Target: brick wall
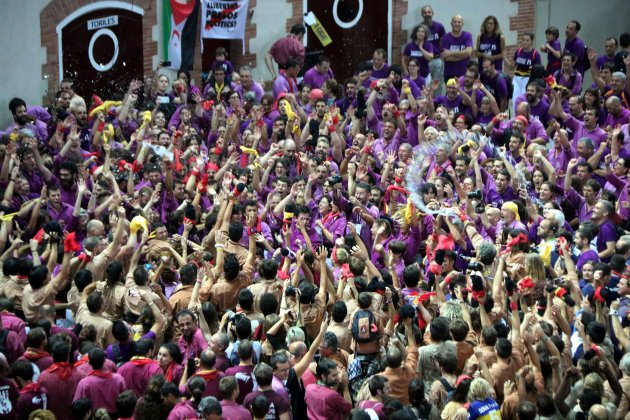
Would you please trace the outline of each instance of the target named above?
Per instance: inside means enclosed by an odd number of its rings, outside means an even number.
[[[512,0],[510,1],[518,3],[518,14],[515,16],[510,18],[509,29],[518,33],[518,38],[520,41],[520,37],[523,33],[528,32],[535,33],[535,16],[536,0]],[[519,46],[517,45],[507,45],[505,57],[513,57],[514,53]],[[533,45],[536,49],[536,45],[540,45],[543,40],[535,40]]]
[[[402,1],[393,1],[392,4],[393,9],[392,14],[393,12],[392,49],[392,57],[388,58],[390,63],[401,64],[401,52],[403,47],[407,44],[409,37],[408,31],[402,29],[402,21],[408,10],[408,0]]]
[[[95,2],[91,0],[53,0],[40,12],[41,38],[41,45],[46,48],[47,61],[42,67],[42,74],[49,74],[47,90],[55,93],[59,85],[59,62],[58,39],[56,27],[65,17],[84,6]],[[157,0],[120,0],[144,8],[143,23],[143,65],[145,76],[153,71],[153,56],[157,54],[158,43],[152,39],[153,26],[157,24]],[[43,103],[48,104],[48,97],[43,96]]]

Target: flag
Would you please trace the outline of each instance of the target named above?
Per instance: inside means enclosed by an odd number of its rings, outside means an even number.
[[[242,39],[244,47],[245,29],[247,22],[248,4],[250,0],[202,0],[202,11],[201,38],[220,39]]]
[[[164,38],[169,40],[166,44],[165,59],[171,62],[170,68],[179,69],[192,70],[193,66],[199,6],[198,0],[163,0],[163,16]]]

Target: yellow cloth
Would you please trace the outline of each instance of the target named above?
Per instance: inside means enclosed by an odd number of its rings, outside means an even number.
[[[110,108],[119,106],[123,103],[120,101],[105,101],[103,104],[96,107],[90,112],[89,116],[92,117],[96,115],[100,112],[105,112],[103,113],[107,114]]]
[[[142,216],[135,216],[130,223],[130,233],[133,234],[137,233],[140,228],[144,228],[147,232],[149,231],[147,219]]]
[[[518,206],[513,202],[507,202],[503,204],[503,208],[504,208],[514,213],[517,221],[520,221],[520,216],[518,210]]]
[[[18,216],[18,212],[14,212],[16,213],[5,214],[7,215],[0,216],[0,221],[11,221],[17,214]]]

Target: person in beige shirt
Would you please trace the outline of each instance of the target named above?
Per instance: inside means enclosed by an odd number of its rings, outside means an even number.
[[[409,404],[409,385],[416,376],[416,369],[419,355],[417,346],[412,327],[412,318],[404,318],[404,322],[407,341],[406,358],[398,347],[392,345],[388,350],[386,357],[387,367],[380,375],[388,379],[391,386],[390,397],[398,400],[404,405]]]
[[[111,243],[107,243],[107,237],[89,237],[84,240],[84,247],[86,251],[91,252],[92,258],[85,267],[92,272],[95,281],[102,281],[105,276],[105,272],[108,266],[114,259],[120,247],[120,241],[125,230],[126,220],[126,212],[124,207],[118,207],[117,212],[110,215],[110,226],[116,225]]]
[[[95,344],[99,345],[102,349],[106,349],[109,344],[113,344],[115,340],[112,333],[113,322],[103,316],[104,304],[104,300],[102,294],[96,290],[96,284],[93,283],[85,288],[82,293],[81,302],[77,311],[76,321],[85,327],[91,325],[96,329],[97,335]]]
[[[254,265],[256,242],[252,235],[249,239],[249,253],[242,270],[235,254],[224,254],[225,245],[218,243],[215,245],[217,250],[217,263],[216,267],[213,271],[215,278],[218,277],[216,284],[213,279],[208,279],[202,286],[199,294],[201,302],[210,301],[215,307],[220,316],[229,310],[235,309],[238,302],[238,294],[240,289],[245,288],[250,285],[255,269]]]
[[[270,293],[274,295],[279,303],[281,301],[284,284],[285,283],[277,278],[278,268],[278,263],[272,259],[263,259],[259,265],[258,272],[260,276],[260,280],[256,283],[253,284],[248,287],[254,295],[254,311],[260,312],[260,301],[262,296],[266,293]]]
[[[40,265],[33,267],[28,277],[29,284],[24,288],[23,295],[22,306],[27,322],[34,323],[42,319],[48,319],[54,326],[54,312],[50,315],[44,318],[40,313],[39,308],[45,305],[54,306],[54,298],[56,294],[66,286],[70,278],[69,274],[70,270],[72,252],[66,252],[64,255],[61,269],[57,275],[51,278],[51,274],[46,266]]]
[[[106,273],[106,280],[97,282],[96,290],[102,294],[104,301],[103,316],[112,321],[119,319],[123,319],[125,311],[125,288],[123,280],[123,264],[118,261],[113,261],[107,266]]]
[[[311,283],[307,281],[300,283],[296,290],[300,294],[287,300],[293,311],[298,317],[304,327],[308,340],[313,341],[318,334],[323,320],[325,307],[328,282],[327,270],[326,265],[327,251],[324,247],[320,247],[316,255],[320,263],[320,287],[318,293],[315,295],[315,286]],[[297,286],[299,270],[295,269],[291,280],[293,287]]]
[[[169,302],[173,309],[173,316],[175,316],[180,310],[188,308],[192,295],[193,290],[198,273],[195,265],[189,263],[181,267],[179,271],[181,284],[174,290],[169,299]]]
[[[332,321],[327,331],[333,333],[337,338],[339,348],[347,352],[351,352],[352,335],[351,337],[349,326],[345,322],[347,314],[347,308],[344,301],[339,300],[334,303],[332,310]]]

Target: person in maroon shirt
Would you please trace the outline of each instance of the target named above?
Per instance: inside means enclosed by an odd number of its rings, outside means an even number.
[[[273,369],[268,365],[264,363],[259,363],[254,370],[254,373],[259,389],[247,395],[242,406],[251,409],[257,397],[262,396],[266,397],[269,402],[268,415],[264,418],[279,420],[289,420],[291,417],[291,409],[290,400],[286,397],[274,391],[272,387]]]
[[[2,320],[2,325],[8,329],[15,332],[18,336],[21,343],[26,342],[26,326],[25,322],[14,313],[15,309],[14,303],[11,299],[4,297],[0,297],[0,317]]]
[[[336,391],[340,381],[337,365],[332,360],[324,359],[319,362],[317,369],[318,384],[307,385],[305,399],[307,406],[308,419],[318,420],[331,419],[331,420],[342,419],[352,410],[352,404],[348,401]]]
[[[72,405],[74,394],[79,382],[85,375],[78,371],[69,361],[71,350],[70,341],[60,335],[59,338],[51,338],[54,343],[52,349],[52,355],[54,363],[47,369],[41,373],[38,379],[38,383],[47,389],[49,394],[49,408],[56,416],[58,420],[69,420],[73,419],[72,412]]]
[[[40,384],[33,381],[34,371],[33,364],[25,360],[17,360],[11,367],[11,375],[18,385],[20,389],[20,395],[17,404],[17,414],[16,419],[28,419],[29,414],[34,411],[40,409],[46,410],[48,406],[48,394],[46,389]]]
[[[212,396],[219,397],[219,381],[226,375],[214,368],[216,359],[214,353],[210,350],[203,350],[199,359],[200,370],[193,374],[190,378],[201,377],[206,381],[206,387],[203,396]],[[183,393],[182,385],[186,384],[186,388],[190,379],[186,383],[184,378],[187,378],[188,365],[187,364],[180,385],[180,389]]]
[[[8,378],[7,375],[9,372],[9,366],[6,357],[3,353],[0,353],[0,420],[7,420],[16,418],[17,408],[17,402],[19,398],[19,392],[17,386],[14,381]]]
[[[131,358],[131,360],[125,363],[118,369],[117,373],[121,375],[125,380],[128,389],[133,391],[137,397],[142,396],[149,381],[153,375],[162,373],[160,366],[156,360],[150,359],[154,349],[154,342],[149,339],[141,339],[136,342],[136,355]]]
[[[204,397],[201,401],[198,407],[198,410],[204,420],[217,420],[228,419],[232,420],[247,419],[251,419],[251,416],[247,410],[244,412],[247,413],[248,417],[246,417],[230,414],[231,415],[225,414],[222,404],[216,398],[212,397]]]
[[[116,410],[120,420],[133,420],[133,415],[136,407],[137,399],[133,391],[127,390],[118,395],[116,399]]]
[[[93,409],[104,408],[110,413],[115,413],[116,408],[115,403],[116,397],[122,392],[126,390],[126,384],[122,376],[115,373],[113,374],[104,369],[105,359],[105,354],[102,349],[95,347],[88,352],[89,362],[93,369],[88,375],[79,382],[73,399],[88,398],[93,402]]]
[[[7,358],[9,365],[20,358],[24,351],[23,345],[19,337],[15,332],[8,329],[4,327],[4,319],[0,318],[0,354],[4,354]]]
[[[44,350],[47,344],[47,339],[46,334],[42,328],[35,328],[30,330],[27,336],[27,348],[23,356],[17,359],[27,361],[34,364],[37,368],[35,372],[35,381],[38,378],[40,373],[44,371],[53,364],[53,359],[49,353]]]
[[[236,401],[239,396],[239,384],[234,376],[226,376],[220,380],[221,408],[222,408],[224,417],[233,420],[251,420],[251,415],[248,410],[236,402]]]
[[[253,373],[254,369],[254,366],[252,362],[253,354],[253,343],[249,340],[243,340],[239,342],[237,353],[240,361],[238,366],[231,367],[224,372],[227,377],[233,377],[236,379],[239,389],[239,393],[235,400],[238,404],[242,404],[246,396],[253,391],[255,385],[255,381]]]
[[[170,382],[166,382],[161,389],[161,394],[166,407],[172,407],[166,420],[181,420],[196,419],[197,415],[196,411],[191,400],[182,399],[183,396],[178,387],[174,384]]]

